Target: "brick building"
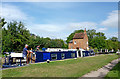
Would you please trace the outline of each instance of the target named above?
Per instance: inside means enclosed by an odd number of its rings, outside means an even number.
[[[84,33],[80,32],[82,33],[75,33],[75,34],[73,38],[74,39],[70,41],[69,44],[69,49],[76,49],[81,48],[85,50],[88,50],[88,37],[86,32],[86,28],[84,31]]]

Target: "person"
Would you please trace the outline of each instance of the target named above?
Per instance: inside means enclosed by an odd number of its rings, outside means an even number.
[[[31,52],[33,51],[31,47],[30,53]]]
[[[28,45],[26,44],[24,49],[23,50],[23,57],[25,57],[28,65],[30,59],[29,58],[30,53],[33,53],[31,52],[27,49],[28,47]]]
[[[40,45],[38,45],[36,49],[38,52],[40,48]]]

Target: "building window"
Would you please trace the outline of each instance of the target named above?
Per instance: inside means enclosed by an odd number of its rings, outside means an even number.
[[[57,54],[51,54],[51,58],[52,60],[56,60],[57,58]]]
[[[76,41],[74,41],[74,44],[76,44]]]
[[[87,43],[88,45],[88,42]]]

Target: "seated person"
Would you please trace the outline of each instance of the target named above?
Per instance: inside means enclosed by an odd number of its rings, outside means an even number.
[[[39,44],[36,48],[37,52],[38,51],[40,50],[40,46]]]

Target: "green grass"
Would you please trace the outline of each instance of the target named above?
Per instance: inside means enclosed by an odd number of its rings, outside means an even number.
[[[4,57],[4,55],[0,53],[0,57]]]
[[[2,54],[0,52],[0,57],[2,57]]]
[[[1,66],[2,64],[1,65],[2,60],[1,62],[2,58],[1,60],[2,54],[0,52],[0,67],[3,67]],[[0,70],[0,79],[1,79],[2,75],[2,70]]]
[[[112,78],[117,77],[120,79],[120,62],[114,67],[113,68],[108,74],[107,74],[105,78],[106,78],[112,77],[110,78],[114,77]]]
[[[113,60],[119,57],[116,55],[101,55],[99,56],[93,57],[89,57],[79,58],[75,60],[75,59],[66,60],[62,61],[55,61],[48,63],[50,64],[46,63],[30,64],[30,66],[23,67],[12,69],[3,70],[2,72],[3,72],[2,76],[5,77],[80,77],[85,74],[93,70],[98,70],[96,69],[100,68],[108,63]]]

